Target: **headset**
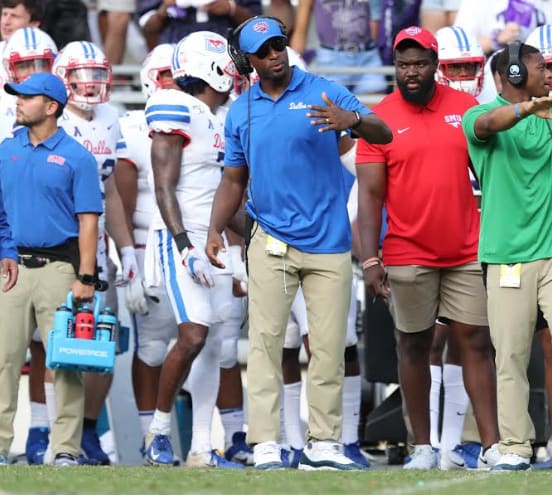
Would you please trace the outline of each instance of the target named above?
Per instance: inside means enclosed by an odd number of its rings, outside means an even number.
[[[241,75],[247,75],[254,71],[245,53],[239,48],[239,39],[242,29],[251,22],[261,19],[270,19],[276,21],[280,27],[283,36],[287,36],[287,31],[285,26],[281,20],[275,17],[271,16],[258,15],[243,22],[234,29],[230,28],[228,31],[227,40],[228,53],[235,65],[237,72]]]
[[[514,41],[508,45],[508,63],[506,75],[508,82],[514,86],[517,87],[524,85],[527,79],[527,69],[520,58],[520,54],[522,43],[519,41]]]

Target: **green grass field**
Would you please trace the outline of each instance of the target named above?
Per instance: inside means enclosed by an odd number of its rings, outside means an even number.
[[[513,494],[548,495],[551,491],[552,473],[544,471],[507,474],[468,471],[460,472],[407,472],[400,469],[375,469],[370,471],[353,473],[284,471],[276,472],[259,472],[252,469],[241,471],[202,471],[179,468],[123,467],[86,467],[64,468],[19,466],[15,465],[0,468],[0,495],[8,493],[41,494],[163,494],[255,495],[259,494],[290,495],[372,495],[440,494],[451,495],[508,495]]]

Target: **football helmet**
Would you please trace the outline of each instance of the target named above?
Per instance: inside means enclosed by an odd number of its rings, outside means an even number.
[[[435,34],[438,44],[438,53],[439,65],[436,74],[436,78],[439,83],[451,86],[453,88],[476,96],[480,94],[483,84],[485,58],[481,47],[475,38],[460,26],[450,26],[439,29]],[[468,70],[465,64],[473,64]]]
[[[2,56],[4,67],[11,82],[20,82],[31,74],[38,72],[50,72],[57,52],[57,47],[51,37],[45,32],[37,28],[31,27],[24,27],[15,31],[7,42]]]
[[[530,45],[538,49],[542,54],[546,64],[552,63],[552,25],[547,24],[538,27],[532,31],[526,40],[524,44]]]
[[[140,77],[142,92],[147,99],[158,89],[167,87],[161,78],[161,73],[171,70],[171,66],[172,56],[175,48],[174,44],[164,43],[158,45],[147,55],[142,64],[140,72]]]
[[[190,34],[180,41],[174,49],[171,66],[172,75],[176,82],[182,84],[181,79],[190,78],[201,79],[218,92],[224,93],[231,90],[236,72],[235,66],[227,52],[227,42],[224,37],[216,33],[207,31],[199,31]]]
[[[66,86],[69,101],[84,110],[90,110],[94,105],[107,102],[110,96],[112,77],[111,65],[102,51],[93,43],[86,41],[75,41],[67,44],[54,61],[53,73],[62,79]]]

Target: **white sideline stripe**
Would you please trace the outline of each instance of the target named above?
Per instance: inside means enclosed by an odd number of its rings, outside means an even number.
[[[476,477],[468,476],[443,480],[424,482],[418,485],[407,487],[400,487],[392,489],[387,489],[382,491],[378,491],[376,495],[408,495],[422,492],[426,492],[431,489],[445,489],[451,486],[458,485],[468,481],[471,482],[485,480],[492,476],[496,476],[496,474],[486,473]]]

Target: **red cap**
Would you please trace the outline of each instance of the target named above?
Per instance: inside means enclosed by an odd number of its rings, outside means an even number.
[[[393,47],[394,51],[400,43],[405,40],[412,40],[424,48],[433,50],[437,55],[438,51],[438,44],[436,39],[431,32],[418,26],[411,26],[402,30],[396,35]]]

